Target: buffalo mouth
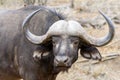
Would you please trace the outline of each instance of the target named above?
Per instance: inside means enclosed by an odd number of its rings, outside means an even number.
[[[57,68],[55,69],[65,70],[71,67],[69,66],[58,66],[54,68]]]
[[[57,73],[61,71],[64,72],[68,72],[68,69],[72,66],[55,66],[54,69],[54,73]]]

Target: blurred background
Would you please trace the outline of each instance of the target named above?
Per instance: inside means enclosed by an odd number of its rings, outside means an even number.
[[[108,26],[105,21],[103,17],[99,14],[98,10],[99,10],[103,11],[106,15],[110,17],[113,22],[115,26],[115,36],[111,43],[105,46],[98,48],[103,58],[101,62],[97,61],[89,60],[87,60],[81,57],[81,55],[79,55],[79,59],[74,64],[69,71],[64,73],[60,73],[57,78],[57,80],[120,80],[120,1],[118,0],[0,0],[0,11],[9,10],[14,10],[31,5],[48,6],[46,7],[54,8],[56,11],[61,13],[67,17],[67,19],[72,19],[77,21],[86,29],[89,34],[96,37],[100,37],[105,35],[108,31]]]

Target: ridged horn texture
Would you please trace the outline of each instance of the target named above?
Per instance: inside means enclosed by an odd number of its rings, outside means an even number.
[[[42,9],[39,9],[33,12],[29,15],[27,16],[23,22],[22,27],[25,35],[27,39],[31,42],[35,44],[39,44],[38,40],[40,40],[39,37],[40,36],[37,36],[30,32],[29,28],[27,27],[29,27],[29,23],[32,17]]]
[[[109,26],[109,31],[107,35],[103,37],[99,38],[96,38],[89,35],[87,33],[84,29],[78,22],[70,20],[71,21],[60,20],[56,22],[51,26],[50,27],[48,31],[44,35],[40,36],[34,35],[33,32],[32,34],[28,28],[28,24],[31,19],[36,13],[40,11],[40,10],[41,9],[37,10],[30,14],[24,21],[22,26],[23,26],[24,31],[25,35],[29,41],[30,41],[35,44],[39,44],[43,43],[49,38],[54,35],[58,35],[61,36],[59,35],[63,36],[61,35],[76,36],[81,38],[79,39],[85,40],[83,41],[91,45],[97,46],[100,47],[98,46],[103,46],[107,44],[113,39],[114,33],[114,27],[112,22],[103,12],[99,11],[102,16],[104,17],[107,22]]]

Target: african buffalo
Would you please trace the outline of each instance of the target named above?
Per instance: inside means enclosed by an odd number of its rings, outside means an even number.
[[[0,14],[0,80],[17,80],[21,79],[26,80],[55,80],[57,75],[60,71],[67,71],[77,59],[78,57],[78,51],[80,48],[80,52],[82,56],[88,59],[96,59],[100,60],[101,56],[99,52],[96,47],[98,47],[103,46],[107,44],[113,39],[114,33],[114,27],[111,21],[105,14],[100,11],[100,14],[104,17],[107,22],[109,26],[109,30],[108,34],[104,37],[100,38],[95,38],[87,34],[83,27],[77,21],[71,20],[66,20],[64,17],[53,10],[44,7],[34,6],[28,6],[28,7],[16,10],[11,11],[7,11],[2,14]]]

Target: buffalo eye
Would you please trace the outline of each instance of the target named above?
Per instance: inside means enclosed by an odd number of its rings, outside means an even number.
[[[75,45],[78,45],[79,44],[79,40],[77,40],[73,41],[74,46]]]
[[[80,37],[72,36],[70,38],[70,42],[73,44],[71,45],[78,46],[80,41],[79,38]]]

